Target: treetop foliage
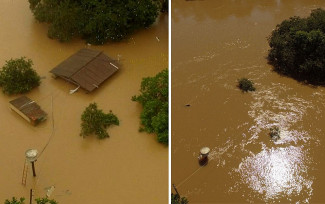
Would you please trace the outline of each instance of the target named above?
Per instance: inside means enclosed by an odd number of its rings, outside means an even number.
[[[95,103],[91,103],[85,110],[82,115],[81,118],[82,122],[81,125],[81,131],[80,135],[84,137],[90,135],[94,133],[99,139],[103,139],[109,137],[108,133],[106,132],[106,128],[107,128],[112,125],[119,125],[119,121],[117,117],[111,111],[107,114],[105,113],[101,110],[97,108],[97,104]]]
[[[26,61],[25,57],[22,57],[18,59],[12,59],[8,61],[6,61],[6,63],[2,68],[0,71],[0,85],[2,88],[4,93],[8,94],[8,95],[21,93],[25,93],[36,87],[40,85],[40,77],[32,67],[33,64],[32,60],[28,59]]]
[[[12,197],[12,200],[10,200],[6,199],[4,203],[5,204],[24,204],[24,202],[25,198],[21,197],[18,201],[16,198],[16,197]]]
[[[143,110],[140,116],[142,126],[139,131],[145,131],[149,133],[156,133],[157,135],[158,141],[164,144],[168,144],[168,71],[169,70],[165,69],[153,77],[149,77],[143,78],[141,85],[140,92],[139,96],[133,96],[131,100],[139,102],[143,106]]]
[[[171,204],[187,204],[189,203],[187,199],[184,197],[181,198],[178,194],[173,194],[172,192],[171,197]]]
[[[47,197],[45,198],[39,198],[35,199],[36,203],[39,204],[57,204],[57,201],[56,201],[52,199],[48,199]]]
[[[97,44],[103,44],[109,41],[118,41],[123,39],[133,32],[142,28],[146,28],[154,23],[163,5],[164,1],[158,0],[142,0],[140,1],[128,0],[47,0],[29,0],[30,8],[38,22],[44,22],[49,24],[48,37],[58,39],[63,42],[71,40],[74,37],[83,37],[88,43]]]
[[[36,198],[35,200],[37,204],[58,204],[57,201],[53,200],[54,199],[42,198]],[[4,203],[5,204],[25,204],[25,198],[23,198],[23,197],[18,200],[14,197],[13,196],[12,200],[10,200],[6,199]]]
[[[305,18],[297,17],[292,17],[288,20],[284,20],[281,24],[277,25],[275,30],[271,34],[268,39],[269,44],[271,48],[269,51],[268,58],[269,62],[274,66],[275,71],[292,77],[299,80],[304,80],[314,84],[325,84],[325,11],[321,8],[312,11],[310,16]]]

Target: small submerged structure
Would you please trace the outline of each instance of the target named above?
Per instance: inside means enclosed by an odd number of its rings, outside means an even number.
[[[22,117],[26,120],[33,125],[36,125],[42,121],[46,120],[47,116],[47,115],[40,107],[36,102],[25,96],[21,96],[21,97],[15,99],[9,102],[10,103],[9,107],[14,111],[16,112]]]
[[[55,77],[59,77],[82,88],[88,92],[90,92],[99,87],[102,83],[116,72],[118,71],[118,67],[117,62],[106,55],[103,52],[84,48],[80,50],[58,65],[50,71]],[[70,90],[73,92],[77,90],[78,88],[75,90]]]
[[[207,165],[208,161],[208,157],[210,150],[211,149],[207,147],[203,147],[202,149],[201,147],[199,158],[198,156],[199,164],[202,166]]]

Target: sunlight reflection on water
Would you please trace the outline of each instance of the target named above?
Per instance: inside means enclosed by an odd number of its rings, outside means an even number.
[[[306,162],[307,158],[302,147],[289,146],[284,148],[268,148],[264,149],[259,153],[254,156],[250,156],[244,159],[244,160],[239,166],[238,170],[241,175],[242,181],[248,185],[252,189],[261,194],[263,194],[266,201],[270,199],[278,198],[282,196],[287,196],[298,195],[303,189],[310,197],[313,191],[312,186],[313,180],[307,176],[308,169]]]
[[[300,202],[308,202],[312,194],[313,190],[312,186],[313,182],[313,177],[309,176],[308,172],[311,160],[308,156],[309,152],[309,146],[312,138],[307,131],[294,129],[296,124],[301,121],[307,110],[314,108],[310,102],[295,96],[286,95],[287,88],[281,84],[272,84],[272,87],[266,87],[260,91],[253,93],[254,100],[250,106],[251,110],[247,113],[254,119],[254,123],[249,129],[250,137],[242,140],[241,150],[250,154],[242,160],[238,168],[233,170],[239,174],[242,180],[236,184],[244,184],[257,193],[256,195],[251,195],[250,197],[258,197],[267,202],[277,199],[285,198],[290,201],[300,194],[304,195],[305,200]],[[267,133],[271,127],[280,127],[280,140],[268,144],[263,137],[267,137]],[[256,143],[262,144],[262,150],[254,154],[248,145],[256,145]],[[300,145],[302,141],[304,145]]]

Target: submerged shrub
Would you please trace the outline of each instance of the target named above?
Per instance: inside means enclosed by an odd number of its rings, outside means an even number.
[[[40,77],[32,67],[33,63],[32,60],[28,59],[26,61],[25,57],[22,57],[18,59],[11,59],[7,61],[0,71],[0,85],[2,88],[4,93],[9,95],[14,94],[25,93],[36,87],[40,85]]]
[[[12,197],[12,199],[10,200],[6,199],[4,203],[5,204],[24,204],[24,202],[25,198],[21,197],[18,201],[16,198],[17,197]]]
[[[53,199],[50,199],[46,197],[44,198],[36,198],[35,200],[37,204],[58,204],[58,202]],[[12,200],[10,200],[6,199],[4,203],[5,204],[25,204],[25,198],[20,198],[20,200],[18,200],[14,197],[13,196]]]
[[[187,199],[188,198],[182,197],[181,197],[177,194],[173,194],[172,192],[171,197],[171,204],[187,204],[189,203]]]
[[[50,199],[46,197],[44,198],[36,198],[35,200],[37,204],[58,204],[58,202],[53,199]]]
[[[270,133],[269,134],[272,140],[277,141],[279,138],[280,140],[280,129],[277,127],[274,127],[270,128]]]
[[[119,125],[119,121],[117,117],[111,111],[107,114],[105,113],[101,110],[97,108],[97,104],[95,103],[91,103],[85,110],[82,115],[81,118],[82,121],[81,126],[81,131],[80,135],[84,137],[93,134],[97,135],[98,139],[103,139],[109,137],[108,133],[106,132],[106,128],[107,128],[112,125]]]
[[[238,86],[243,92],[254,91],[256,90],[254,86],[254,83],[250,80],[246,78],[242,78],[238,80]]]

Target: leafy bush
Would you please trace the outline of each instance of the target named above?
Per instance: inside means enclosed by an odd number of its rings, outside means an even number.
[[[6,61],[6,63],[2,68],[0,72],[0,85],[2,88],[4,93],[8,94],[8,95],[21,93],[25,93],[36,87],[40,85],[40,77],[32,67],[33,64],[31,59],[25,60],[25,56],[21,58],[17,59],[12,59],[8,61]]]
[[[24,204],[24,202],[25,198],[21,198],[18,200],[14,197],[13,196],[12,200],[10,200],[6,199],[4,203],[5,204]]]
[[[132,97],[132,101],[137,101],[143,106],[143,110],[140,117],[142,126],[139,131],[145,131],[149,133],[156,133],[157,135],[158,141],[164,144],[168,145],[168,71],[169,70],[165,69],[153,77],[148,77],[143,79],[141,84],[140,95]]]
[[[254,86],[254,83],[250,80],[246,78],[242,78],[238,80],[238,86],[243,92],[254,91],[256,90]]]
[[[277,25],[275,30],[271,34],[268,39],[269,44],[271,48],[269,51],[268,57],[269,63],[274,66],[274,70],[282,74],[290,76],[298,80],[304,80],[314,84],[324,84],[325,80],[325,11],[321,9],[317,9],[312,11],[311,15],[307,18],[293,17],[287,20],[284,20],[281,24]]]
[[[55,200],[51,199],[51,200],[47,198],[36,198],[35,200],[37,204],[58,204]],[[4,204],[25,204],[25,198],[20,198],[19,202],[14,196],[10,202],[8,199],[7,199]]]
[[[39,204],[57,204],[57,202],[55,200],[46,198],[39,198],[35,199],[36,203]]]
[[[112,125],[119,125],[119,121],[117,117],[111,111],[107,114],[103,113],[103,111],[97,108],[97,104],[95,103],[91,103],[85,110],[82,115],[81,118],[82,121],[81,126],[81,131],[80,135],[84,137],[94,133],[95,134],[96,134],[99,139],[103,139],[109,137],[109,136],[105,129]]]
[[[177,194],[173,194],[172,192],[171,197],[171,204],[187,204],[189,203],[187,199],[185,197],[179,198],[181,197]]]
[[[131,33],[142,28],[146,28],[155,22],[155,21],[163,4],[158,0],[140,0],[142,1],[126,0],[122,1],[118,0],[72,0],[29,0],[30,8],[38,22],[44,22],[49,24],[48,36],[51,38],[55,38],[61,41],[69,41],[72,37],[80,36],[85,39],[88,43],[97,44],[103,44],[109,41],[118,41],[125,38]]]

